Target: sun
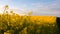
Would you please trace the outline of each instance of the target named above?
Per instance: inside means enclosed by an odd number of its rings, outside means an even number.
[[[4,10],[3,8],[0,8],[0,14],[2,14]]]

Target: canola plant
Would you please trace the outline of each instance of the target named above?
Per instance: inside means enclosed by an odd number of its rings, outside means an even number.
[[[12,10],[10,15],[7,11],[7,13],[0,14],[0,34],[58,34],[58,27],[56,21],[56,16],[32,16],[29,14],[31,16],[23,15],[25,16],[21,16],[15,13],[14,14]],[[7,7],[9,6],[5,6],[5,9],[8,9]],[[7,10],[3,10],[5,11]]]

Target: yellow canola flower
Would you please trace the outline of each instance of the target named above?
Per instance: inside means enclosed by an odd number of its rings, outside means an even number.
[[[56,16],[31,16],[30,19],[33,23],[34,21],[34,20],[42,22],[52,22],[50,23],[55,22],[56,22]]]

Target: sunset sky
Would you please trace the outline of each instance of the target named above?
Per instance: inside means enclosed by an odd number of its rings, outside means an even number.
[[[10,5],[8,6],[12,9],[19,9],[17,10],[15,10],[15,12],[21,14],[19,13],[22,12],[18,10],[24,10],[22,11],[27,12],[30,10],[34,11],[33,12],[32,16],[33,15],[39,15],[37,16],[44,15],[49,15],[56,16],[60,17],[60,0],[0,0],[0,8],[6,5]],[[0,10],[0,12],[1,12],[1,11]]]

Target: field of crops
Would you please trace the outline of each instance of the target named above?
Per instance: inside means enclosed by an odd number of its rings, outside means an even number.
[[[0,14],[0,34],[57,34],[58,32],[58,27],[56,21],[56,16],[21,16],[17,14],[13,13],[15,14],[10,15],[12,14]]]

